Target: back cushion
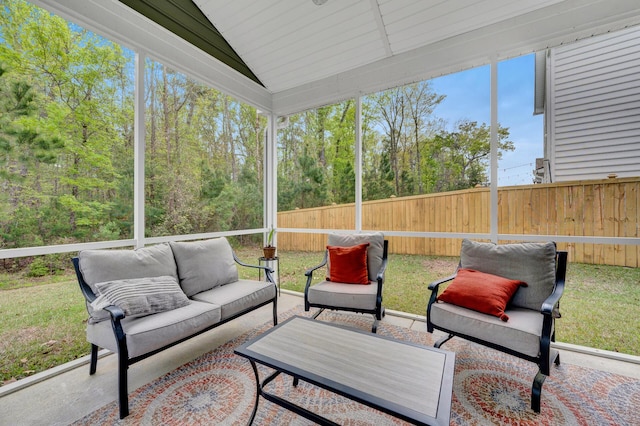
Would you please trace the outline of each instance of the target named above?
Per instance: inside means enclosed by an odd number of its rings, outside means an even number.
[[[511,279],[524,281],[528,286],[519,288],[512,299],[512,305],[535,310],[540,310],[543,302],[552,292],[555,284],[556,258],[556,246],[554,242],[540,243],[525,243],[496,245],[492,243],[486,243],[476,242],[464,239],[462,243],[460,262],[462,267],[500,276]]]
[[[382,265],[384,246],[384,235],[378,232],[377,233],[344,234],[329,234],[328,239],[328,246],[350,247],[365,243],[370,243],[367,253],[368,265],[368,270],[369,280],[375,281],[378,273]]]
[[[176,266],[171,248],[168,244],[165,243],[133,250],[83,250],[78,255],[80,269],[84,279],[96,295],[98,294],[96,284],[108,281],[165,276],[174,277],[177,281],[178,277]]]
[[[231,247],[226,238],[222,237],[203,241],[187,242],[170,242],[177,265],[181,286],[187,297],[218,286],[238,281],[238,272]]]

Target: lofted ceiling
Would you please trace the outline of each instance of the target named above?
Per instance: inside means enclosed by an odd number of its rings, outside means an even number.
[[[32,0],[113,39],[124,43],[256,106],[282,115],[404,84],[487,64],[492,61],[530,53],[595,35],[640,24],[640,0],[328,0],[323,4],[318,0]]]
[[[510,19],[561,1],[560,0],[330,0],[319,6],[311,0],[233,0],[194,0],[194,2],[270,92],[278,92],[315,81],[493,24]]]

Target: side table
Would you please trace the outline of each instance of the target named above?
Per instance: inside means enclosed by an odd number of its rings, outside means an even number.
[[[271,262],[276,262],[277,281],[276,282],[278,289],[278,295],[281,296],[280,275],[279,258],[280,257],[276,256],[272,258],[267,258],[263,256],[258,258],[259,264],[261,267],[264,263],[266,267],[271,267]],[[258,279],[260,282],[261,278],[261,269],[258,270],[259,275]]]

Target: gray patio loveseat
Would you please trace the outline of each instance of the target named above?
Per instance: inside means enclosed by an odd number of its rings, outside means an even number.
[[[118,354],[120,419],[129,415],[128,399],[127,370],[130,365],[265,305],[273,302],[273,324],[277,325],[277,293],[271,269],[263,266],[248,265],[240,262],[225,237],[202,241],[165,243],[134,250],[83,250],[73,261],[81,290],[85,298],[89,316],[86,329],[87,339],[91,344],[90,375],[96,371],[99,348],[106,348]],[[237,265],[265,270],[266,281],[239,279]]]

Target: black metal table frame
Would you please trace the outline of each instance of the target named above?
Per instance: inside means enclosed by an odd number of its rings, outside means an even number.
[[[432,419],[435,423],[417,420],[409,415],[404,407],[398,406],[394,410],[382,401],[378,404],[369,399],[364,398],[361,392],[353,392],[339,386],[332,386],[324,381],[321,377],[311,377],[296,367],[285,368],[273,364],[263,359],[257,361],[250,354],[239,352],[237,348],[235,353],[248,359],[253,369],[256,380],[256,397],[254,407],[247,425],[252,425],[258,410],[260,396],[271,402],[287,409],[317,424],[325,426],[335,426],[339,424],[295,404],[269,392],[265,391],[265,387],[282,373],[289,375],[293,378],[293,386],[297,386],[300,379],[301,380],[375,409],[415,425],[423,425],[440,424],[440,419]],[[260,383],[260,378],[257,363],[276,370]],[[445,364],[445,368],[451,375],[451,381],[441,386],[451,393],[453,382],[453,362]],[[344,328],[360,333],[369,334],[363,331],[339,325],[332,324],[329,326]],[[374,335],[375,337],[390,340],[396,340],[384,336]],[[413,346],[423,346],[409,342],[401,342]],[[296,317],[293,317],[277,326],[281,326]],[[450,399],[445,410],[450,411]],[[444,424],[449,424],[448,415]],[[275,327],[265,333],[266,334],[275,329]],[[251,341],[242,346],[246,347]],[[253,341],[262,337],[258,336]],[[440,350],[429,348],[431,350]],[[313,320],[308,318],[304,319]]]

